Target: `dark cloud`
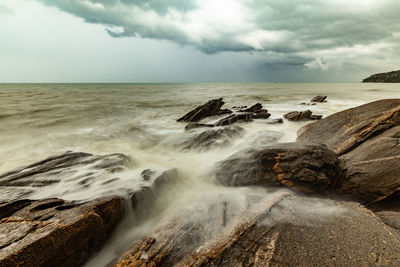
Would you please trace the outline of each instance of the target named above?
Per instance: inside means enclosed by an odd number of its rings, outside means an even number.
[[[142,0],[36,0],[79,17],[90,23],[103,24],[111,37],[138,37],[171,41],[179,44],[192,46],[207,54],[211,54],[225,51],[242,52],[255,52],[265,57],[272,64],[302,65],[305,69],[318,69],[324,71],[335,66],[342,66],[350,61],[354,62],[367,56],[375,59],[398,56],[389,53],[399,50],[400,28],[400,0],[303,0],[299,1],[285,0],[192,0],[188,1]]]

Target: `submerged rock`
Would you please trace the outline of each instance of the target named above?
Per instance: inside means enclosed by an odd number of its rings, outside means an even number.
[[[176,121],[181,122],[181,121],[188,122],[197,122],[207,117],[224,114],[232,113],[233,112],[227,109],[221,110],[221,108],[225,103],[222,98],[219,99],[215,99],[211,100],[204,104],[196,108],[183,116]]]
[[[147,169],[142,172],[142,179],[148,183],[141,187],[130,194],[130,198],[133,210],[142,217],[152,208],[154,202],[158,196],[160,191],[168,184],[176,183],[178,178],[177,169],[171,169],[164,171],[155,171]]]
[[[187,131],[193,129],[199,128],[206,127],[212,128],[216,126],[212,124],[208,124],[194,123],[189,123],[186,127],[185,125],[185,130]]]
[[[299,130],[299,134],[297,140],[301,142],[310,142],[324,144],[338,154],[343,162],[343,165],[346,170],[346,177],[339,186],[338,190],[345,194],[351,195],[368,202],[376,202],[384,199],[400,191],[400,177],[398,167],[400,164],[400,152],[399,148],[400,128],[400,99],[389,99],[374,102],[334,114],[320,121],[305,126]]]
[[[213,148],[225,146],[231,142],[233,138],[242,136],[244,129],[240,127],[236,126],[230,126],[230,127],[208,130],[203,132],[199,134],[187,141],[182,144],[183,149],[187,149],[206,150]]]
[[[335,154],[324,146],[301,143],[287,143],[267,146],[257,149],[249,149],[236,153],[226,160],[219,163],[216,168],[215,177],[221,184],[231,186],[246,186],[250,185],[279,186],[283,185],[295,190],[303,192],[323,192],[328,189],[335,186],[341,177],[341,169],[339,160]]]
[[[274,119],[270,121],[267,122],[267,124],[279,124],[283,123],[283,119],[281,118],[277,118],[279,119]]]
[[[123,213],[123,200],[117,197],[109,197],[85,203],[77,203],[69,202],[59,199],[29,200],[21,200],[1,204],[0,243],[0,266],[11,266],[80,266],[95,252],[102,246],[122,217]]]

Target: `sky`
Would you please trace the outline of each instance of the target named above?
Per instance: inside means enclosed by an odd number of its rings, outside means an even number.
[[[0,82],[358,82],[373,73],[400,69],[400,0],[147,0],[0,0]]]

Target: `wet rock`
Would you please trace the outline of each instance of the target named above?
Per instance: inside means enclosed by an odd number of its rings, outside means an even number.
[[[281,118],[277,118],[279,119],[274,119],[270,121],[267,122],[267,124],[279,124],[283,123],[283,119]]]
[[[307,111],[296,111],[290,112],[284,115],[284,119],[285,118],[292,121],[296,121],[307,120],[311,118],[312,112],[309,110],[305,110]]]
[[[253,120],[253,114],[251,113],[242,113],[240,114],[234,114],[230,116],[224,118],[220,120],[215,123],[216,126],[223,126],[230,125],[236,122],[241,121],[248,122]]]
[[[399,138],[400,138],[400,99],[389,99],[377,101],[361,106],[336,113],[320,121],[307,125],[299,130],[298,141],[303,142],[311,142],[324,144],[339,155],[346,170],[346,176],[342,183],[338,186],[338,191],[344,194],[350,195],[367,202],[377,202],[389,197],[400,190],[400,177],[398,169],[400,162]]]
[[[310,118],[312,120],[318,120],[322,119],[323,115],[311,115]]]
[[[207,124],[193,123],[189,123],[186,127],[185,125],[185,130],[187,131],[193,129],[205,127],[208,127],[211,128],[216,126],[212,124]]]
[[[268,113],[268,110],[264,109],[260,109],[256,111],[255,111],[253,115],[253,119],[266,119],[270,117],[271,115],[272,114]]]
[[[152,207],[154,202],[158,196],[160,191],[168,184],[176,183],[178,176],[177,169],[171,169],[164,171],[155,171],[147,169],[142,172],[142,177],[147,183],[138,189],[133,192],[130,197],[132,207],[139,216],[143,217]]]
[[[203,132],[199,134],[187,141],[182,144],[183,149],[187,149],[206,150],[213,148],[221,147],[230,144],[233,139],[240,136],[244,133],[244,129],[240,127],[236,126],[230,126],[230,127],[208,130]]]
[[[248,149],[236,153],[226,160],[219,163],[216,168],[215,177],[221,184],[231,186],[245,186],[252,185],[275,186],[285,186],[294,190],[308,193],[313,192],[323,192],[335,186],[341,178],[341,169],[339,160],[335,154],[324,146],[301,143],[286,143],[267,146],[257,149]]]
[[[311,99],[311,102],[319,102],[317,103],[328,102],[326,101],[327,97],[328,96],[323,96],[319,95],[320,96],[316,96]]]
[[[262,109],[263,107],[261,103],[257,103],[255,104],[249,108],[240,110],[240,112],[248,112],[253,113],[257,112],[257,111]]]
[[[6,214],[1,220],[0,227],[0,266],[11,266],[80,266],[96,251],[102,246],[122,217],[123,213],[123,200],[117,197],[111,197],[80,204],[71,202],[67,202],[60,199],[28,200],[9,202]]]
[[[344,202],[337,202],[320,199],[307,199],[283,192],[274,194],[249,207],[236,218],[228,221],[221,219],[220,223],[210,227],[207,222],[214,221],[216,217],[224,218],[227,211],[227,205],[209,205],[219,207],[219,216],[208,210],[201,212],[202,221],[194,220],[188,220],[183,216],[175,218],[165,225],[137,241],[128,252],[121,257],[114,266],[118,267],[129,266],[195,266],[307,266],[311,265],[322,266],[373,266],[385,264],[395,266],[400,263],[400,249],[399,234],[385,226],[373,213],[356,203]]]
[[[17,186],[26,186],[41,187],[56,183],[66,176],[70,177],[78,175],[77,177],[77,182],[79,182],[90,177],[94,174],[98,177],[105,173],[112,173],[119,172],[126,169],[131,163],[130,158],[122,154],[113,154],[102,156],[96,156],[91,154],[78,152],[68,152],[63,154],[50,157],[46,159],[27,166],[22,167],[0,175],[0,186]],[[86,166],[86,173],[81,173],[82,166]]]
[[[284,115],[285,118],[292,121],[313,120],[319,120],[324,116],[320,115],[313,115],[311,111],[309,110],[305,110],[307,111],[296,111],[290,112]]]
[[[221,110],[221,108],[225,103],[222,98],[219,99],[215,99],[211,100],[204,104],[196,108],[183,116],[176,121],[181,122],[181,121],[188,122],[197,122],[207,117],[224,114],[231,113],[233,112],[227,109]]]
[[[9,200],[25,198],[39,188],[51,186],[55,186],[61,181],[83,186],[88,186],[94,182],[103,181],[105,182],[118,177],[112,177],[113,175],[129,168],[132,162],[128,156],[121,154],[113,154],[102,156],[98,156],[86,153],[76,152],[68,152],[63,154],[49,157],[46,159],[27,166],[22,167],[0,175],[0,187],[5,193],[0,196],[0,200]]]

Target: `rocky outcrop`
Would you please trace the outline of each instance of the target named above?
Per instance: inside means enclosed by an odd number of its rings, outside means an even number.
[[[244,132],[243,128],[236,126],[230,126],[228,127],[215,129],[207,130],[201,133],[186,141],[182,145],[183,149],[199,150],[202,151],[225,146],[231,143],[234,138],[242,136]]]
[[[290,112],[285,114],[284,117],[285,118],[292,121],[296,121],[311,120],[320,120],[322,117],[322,115],[314,115],[313,116],[312,111],[308,110],[304,111],[296,111]]]
[[[374,74],[367,78],[362,81],[364,83],[400,83],[400,70],[396,71]]]
[[[354,196],[364,201],[370,202],[378,202],[400,191],[400,177],[398,174],[398,167],[400,163],[399,141],[400,133],[400,99],[390,99],[373,102],[359,107],[346,110],[332,115],[320,121],[307,125],[299,130],[298,142],[310,142],[323,144],[338,154],[346,171],[346,177],[338,187],[339,191],[345,194]]]
[[[207,117],[224,114],[232,113],[233,112],[227,109],[221,110],[221,108],[225,103],[222,98],[218,99],[213,99],[189,112],[177,120],[179,122],[183,121],[184,122],[197,122]]]
[[[5,267],[10,266],[78,266],[83,264],[93,252],[97,251],[109,236],[122,217],[123,213],[123,200],[117,197],[111,197],[85,203],[66,202],[60,199],[28,200],[21,200],[0,204],[1,215],[0,228],[0,265]]]
[[[398,233],[386,226],[372,213],[358,204],[346,202],[336,202],[327,200],[307,199],[288,193],[276,193],[268,198],[262,200],[244,212],[235,220],[225,220],[227,211],[227,205],[217,205],[220,209],[220,224],[215,225],[211,235],[210,230],[205,222],[215,220],[215,213],[207,211],[200,214],[203,220],[194,222],[176,218],[154,232],[147,235],[133,245],[131,249],[118,260],[114,267],[137,266],[293,266],[354,266],[363,265],[367,266],[396,265],[400,262],[400,241]]]
[[[98,156],[86,153],[78,152],[68,152],[63,154],[49,157],[44,160],[14,170],[0,175],[0,187],[8,192],[1,195],[0,198],[6,200],[20,198],[29,194],[32,191],[25,188],[29,187],[43,187],[59,183],[62,180],[72,180],[78,184],[84,185],[89,184],[94,181],[104,180],[106,182],[114,178],[109,176],[127,169],[132,163],[130,158],[123,154],[113,154],[102,156]],[[82,172],[82,166],[85,166],[85,172]]]
[[[287,143],[261,147],[261,149],[249,149],[236,153],[226,160],[219,163],[216,168],[215,175],[216,179],[223,185],[234,186],[261,185],[266,186],[280,186],[282,185],[301,192],[322,192],[334,186],[340,180],[341,174],[341,169],[339,164],[339,160],[335,154],[324,146],[301,143]]]

